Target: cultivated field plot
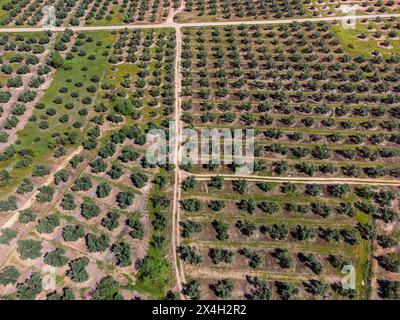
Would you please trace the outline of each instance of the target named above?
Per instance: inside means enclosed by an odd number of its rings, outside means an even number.
[[[79,39],[71,30],[63,33],[57,34],[53,49],[48,52],[49,58],[43,68],[50,68],[57,69],[48,88],[41,99],[34,104],[34,108],[27,108],[23,117],[29,120],[21,131],[7,138],[14,144],[9,146],[1,144],[1,168],[9,171],[9,177],[1,189],[2,196],[12,193],[25,176],[29,176],[32,171],[32,166],[39,164],[46,164],[53,168],[57,167],[71,146],[77,146],[82,141],[84,132],[89,121],[89,108],[94,102],[95,93],[99,90],[101,77],[105,72],[107,64],[107,47],[112,45],[116,36],[109,33],[95,33],[97,39],[94,39],[93,34],[83,35],[84,39]],[[11,105],[7,102],[2,104],[4,110],[11,109]],[[19,95],[23,96],[27,95],[24,91]],[[7,129],[1,131],[7,133]]]
[[[343,9],[350,6],[354,7],[356,14],[364,15],[367,14],[381,14],[400,13],[400,1],[396,0],[385,0],[381,1],[369,0],[365,1],[337,0],[305,0],[304,3],[306,9],[314,16],[329,16],[342,15],[347,13]]]
[[[82,0],[78,8],[68,23],[73,26],[80,25],[116,25],[138,23],[159,23],[165,21],[172,8],[179,6],[179,1],[175,0],[153,0],[149,1],[141,0],[116,0],[112,1],[108,0],[95,0]]]
[[[54,73],[53,81],[29,116],[29,122],[18,134],[16,143],[2,152],[1,175],[0,293],[3,298],[34,299],[86,299],[163,297],[172,284],[172,272],[169,260],[171,169],[171,165],[161,168],[148,164],[143,157],[147,149],[145,133],[149,128],[161,127],[170,116],[174,102],[174,77],[175,35],[172,29],[154,31],[88,32],[74,33],[69,30],[57,35],[54,45],[46,62]],[[47,273],[56,275],[56,287],[43,287],[41,280]]]
[[[310,185],[286,183],[273,184],[261,176],[303,177],[305,181],[307,176],[382,179],[397,182],[399,177],[398,159],[399,151],[397,140],[399,119],[399,52],[396,42],[398,20],[379,20],[365,21],[349,33],[337,26],[326,23],[311,23],[274,26],[235,26],[184,29],[182,56],[182,120],[186,126],[194,128],[252,128],[256,129],[255,176],[233,182],[218,178],[218,174],[233,174],[238,165],[182,165],[183,169],[195,175],[183,181],[182,220],[182,246],[179,250],[188,278],[186,294],[193,299],[199,294],[206,298],[308,298],[329,296],[333,298],[388,298],[398,296],[398,255],[385,256],[398,250],[398,188],[345,185]],[[356,267],[357,291],[343,290],[338,283],[343,265],[337,261],[347,261]],[[374,36],[375,32],[383,32],[379,39]]]
[[[374,242],[374,250],[372,264],[372,270],[373,274],[372,281],[372,286],[371,299],[378,299],[382,298],[389,299],[399,299],[400,277],[400,259],[399,255],[400,225],[399,218],[392,223],[387,223],[383,220],[377,220],[376,223],[377,236]],[[398,206],[398,200],[392,203]]]
[[[346,8],[351,6],[355,8],[356,14],[381,14],[400,13],[400,2],[392,0],[378,1],[370,0],[366,1],[336,0],[290,0],[286,1],[282,0],[275,0],[271,1],[263,0],[185,0],[185,10],[177,16],[177,20],[181,22],[196,21],[228,21],[278,19],[286,19],[304,17],[314,17],[335,16],[348,15]]]
[[[45,63],[49,49],[54,43],[56,36],[51,34],[51,32],[47,32],[42,34],[14,34],[1,36],[1,45],[0,49],[2,53],[0,71],[0,81],[1,85],[0,98],[0,142],[2,149],[6,146],[14,142],[13,138],[16,132],[25,126],[36,102],[38,102],[43,95],[43,90],[46,89],[51,81],[53,69]]]
[[[241,179],[228,181],[218,175],[210,179],[186,178],[182,184],[183,194],[181,202],[182,216],[180,224],[182,243],[178,251],[184,264],[187,281],[184,291],[189,298],[280,299],[321,299],[366,298],[370,295],[371,266],[373,239],[378,239],[378,252],[387,245],[381,241],[390,242],[391,254],[383,253],[372,259],[382,269],[377,273],[378,285],[374,285],[376,298],[394,298],[393,292],[387,295],[387,284],[383,284],[382,279],[399,280],[399,273],[398,236],[386,238],[388,229],[398,228],[398,191],[393,188],[374,188],[362,186],[306,184],[255,182]],[[345,289],[341,286],[342,269],[346,264],[355,267],[357,290]],[[391,290],[399,284],[390,282]],[[384,228],[376,228],[376,224]]]
[[[45,7],[52,6],[55,8],[55,26],[103,25],[117,25],[137,23],[153,23],[165,21],[172,8],[179,6],[179,1],[175,0],[153,0],[149,1],[141,0],[58,0],[54,1],[48,0],[0,0],[0,22],[2,26],[41,26],[48,15]]]
[[[306,13],[301,0],[291,0],[287,1],[283,0],[275,0],[271,1],[261,0],[252,0],[248,1],[242,0],[235,0],[231,1],[227,0],[185,0],[185,10],[177,16],[177,21],[181,22],[194,21],[217,21],[236,20],[269,19],[290,18],[302,16]]]
[[[374,20],[362,20],[357,24],[355,29],[348,30],[346,31],[337,27],[335,31],[339,32],[340,36],[350,52],[354,54],[358,53],[362,54],[364,52],[370,52],[378,47],[380,52],[386,56],[387,55],[393,53],[400,53],[399,39],[400,29],[399,20],[394,19],[384,20],[378,18]],[[357,46],[351,45],[350,41],[352,41],[356,35],[357,41]]]
[[[69,1],[59,0],[54,1],[48,0],[17,0],[13,1],[3,0],[0,2],[1,6],[1,26],[37,26],[42,25],[44,21],[42,21],[47,11],[43,9],[47,6],[53,6],[55,9],[56,26],[62,26],[65,20],[71,12],[75,10],[78,3],[76,0],[67,0]]]
[[[399,177],[398,157],[399,93],[400,80],[397,71],[400,65],[398,48],[382,48],[379,41],[370,40],[366,41],[357,40],[358,32],[348,34],[341,30],[326,23],[313,24],[308,23],[277,26],[246,26],[203,29],[184,29],[182,72],[182,122],[199,129],[208,127],[229,128],[254,128],[256,136],[255,162],[255,175],[312,176],[334,177],[339,176],[395,179]],[[203,168],[184,168],[194,172],[217,171],[231,173],[236,167],[234,163],[229,168],[210,165]],[[383,26],[385,22],[376,22],[376,27]],[[393,21],[393,32],[398,29]],[[396,42],[388,37],[389,44]]]

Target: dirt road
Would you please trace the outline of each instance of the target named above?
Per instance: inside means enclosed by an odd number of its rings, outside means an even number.
[[[156,24],[133,24],[109,26],[82,26],[60,27],[49,28],[48,30],[55,32],[62,32],[68,29],[75,31],[93,31],[106,30],[141,29],[151,29],[185,27],[201,27],[216,26],[239,25],[252,25],[256,24],[261,25],[286,24],[294,22],[300,22],[343,21],[350,19],[344,16],[334,16],[332,17],[301,18],[287,19],[265,20],[232,21],[212,22],[205,22],[179,23],[167,18],[167,22]],[[22,27],[7,27],[3,28],[0,28],[0,33],[23,32],[39,32],[47,30],[41,27],[30,27],[26,28]],[[400,14],[372,14],[370,15],[359,15],[354,17],[355,20],[382,18],[391,18],[389,17],[399,18]]]

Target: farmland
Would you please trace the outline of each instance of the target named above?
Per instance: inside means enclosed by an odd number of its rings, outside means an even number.
[[[64,298],[62,291],[81,299],[96,293],[87,289],[103,281],[116,290],[116,296],[140,296],[141,292],[149,293],[156,297],[170,285],[171,266],[160,258],[168,252],[169,234],[165,231],[169,223],[169,200],[158,193],[162,190],[168,195],[171,175],[168,168],[158,169],[143,162],[146,140],[144,134],[146,128],[159,125],[171,113],[166,106],[173,104],[173,89],[174,33],[167,29],[161,31],[107,32],[63,33],[56,36],[50,63],[56,70],[51,83],[41,99],[31,108],[28,123],[19,133],[15,147],[8,147],[2,156],[10,155],[9,159],[3,159],[2,168],[13,168],[3,178],[2,194],[15,192],[15,196],[1,202],[2,214],[2,271],[11,270],[20,277],[38,281],[39,272],[45,265],[56,268],[57,292],[36,292],[27,298]],[[149,263],[159,264],[158,281],[139,272]],[[23,293],[15,289],[16,279],[2,291],[3,297],[24,298]],[[70,153],[81,143],[80,152]],[[20,211],[13,214],[14,202]],[[24,254],[24,246],[33,252]],[[29,286],[28,280],[20,285]],[[152,231],[151,224],[158,226]]]
[[[359,211],[359,204],[366,200],[357,196],[362,188],[351,189],[344,185],[322,185],[274,184],[262,182],[246,182],[242,180],[222,181],[222,186],[214,187],[215,182],[219,180],[217,176],[209,181],[201,181],[193,188],[184,193],[182,204],[185,210],[182,221],[183,248],[189,247],[202,257],[200,264],[187,259],[188,275],[198,276],[206,297],[212,297],[212,289],[207,291],[207,287],[213,280],[231,276],[235,282],[234,298],[244,298],[250,289],[252,282],[246,283],[247,276],[256,276],[262,281],[267,281],[266,286],[271,297],[284,297],[276,289],[283,283],[289,286],[294,286],[299,296],[294,295],[289,298],[301,297],[305,299],[322,298],[326,295],[338,298],[367,295],[361,283],[367,281],[369,274],[365,267],[368,263],[371,241],[366,233],[359,234],[359,230],[370,229],[372,221],[365,212]],[[356,267],[358,275],[357,292],[343,291],[337,283],[341,278],[340,270],[343,265],[337,265],[338,261],[350,263]],[[324,290],[310,295],[309,284],[316,280],[324,284]],[[188,204],[195,199],[200,202],[201,211],[196,210]],[[212,279],[207,278],[208,270],[212,270]],[[230,272],[228,267],[233,264],[235,268]],[[204,192],[209,193],[208,197],[201,196]],[[343,194],[337,190],[348,191]],[[324,283],[331,284],[332,289]],[[193,232],[195,224],[198,228]]]
[[[397,1],[372,1],[278,0],[274,1],[64,0],[0,1],[0,300],[196,300],[201,299],[224,300],[400,300],[399,211],[400,159],[400,18]],[[41,28],[49,4],[56,8],[53,28]],[[342,5],[358,5],[353,26],[344,16]]]
[[[93,1],[85,0],[58,0],[53,2],[48,0],[23,0],[21,1],[4,1],[0,3],[2,10],[0,14],[1,22],[2,26],[37,26],[42,25],[43,19],[48,16],[44,9],[45,8],[52,5],[55,9],[55,26],[105,25],[116,25],[138,23],[152,23],[165,21],[169,14],[172,7],[177,6],[178,1],[160,0],[145,1],[143,0],[97,0]]]
[[[369,208],[373,211],[367,213],[361,190],[365,186],[329,185],[317,180],[327,178],[338,181],[354,178],[396,180],[398,149],[394,139],[397,129],[385,125],[399,123],[396,115],[398,78],[389,76],[398,66],[396,40],[397,20],[362,20],[357,29],[346,33],[340,26],[323,22],[274,26],[233,26],[183,29],[182,64],[182,120],[185,125],[200,131],[206,128],[255,128],[254,175],[235,181],[234,174],[239,164],[185,164],[180,167],[191,174],[180,183],[183,189],[180,255],[188,282],[184,290],[189,297],[218,298],[241,298],[265,294],[268,298],[297,299],[332,298],[336,299],[378,297],[379,285],[370,286],[370,256],[378,233],[398,225],[397,189],[375,188],[370,190]],[[346,260],[354,266],[358,275],[357,288],[351,292],[340,287],[341,274],[332,264]],[[387,211],[371,200],[374,193],[393,193],[392,200],[385,204],[394,209],[394,217],[383,222],[378,212]],[[288,177],[285,183],[271,182],[272,177]],[[307,177],[311,177],[319,184],[306,184]],[[338,199],[328,191],[341,194]],[[369,287],[377,290],[371,294]],[[224,175],[232,181],[224,181]]]

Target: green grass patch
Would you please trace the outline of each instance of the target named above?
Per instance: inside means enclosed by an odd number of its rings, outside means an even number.
[[[86,56],[80,57],[76,53],[74,58],[68,61],[71,70],[57,69],[53,81],[40,101],[47,107],[43,110],[34,109],[33,113],[37,118],[37,122],[28,122],[24,129],[18,132],[18,139],[20,143],[17,147],[18,150],[23,149],[27,149],[35,156],[32,165],[28,168],[18,169],[14,169],[13,164],[20,158],[17,156],[5,162],[0,162],[0,170],[5,169],[9,171],[12,179],[8,185],[0,190],[0,197],[8,194],[21,182],[23,178],[29,176],[32,167],[37,164],[49,164],[60,160],[53,160],[52,155],[53,150],[49,148],[49,143],[55,140],[53,136],[55,133],[64,134],[77,134],[77,140],[74,146],[76,148],[81,142],[85,132],[88,128],[87,124],[91,113],[91,105],[86,105],[82,103],[82,99],[87,96],[93,97],[93,94],[87,91],[88,85],[94,85],[98,90],[101,83],[94,83],[90,81],[91,77],[95,75],[100,76],[104,74],[107,63],[107,57],[102,54],[106,50],[106,46],[111,45],[115,40],[116,36],[110,33],[111,32],[85,32],[86,36],[94,38],[93,42],[85,42],[81,48],[87,52]],[[48,129],[43,130],[38,127],[38,123],[45,119],[49,125]],[[55,116],[46,116],[45,111],[49,108],[54,108],[57,112]],[[69,121],[66,123],[59,122],[59,118],[65,114],[69,116]],[[82,128],[76,129],[71,125],[76,121],[82,121]],[[88,109],[89,113],[85,116],[79,115],[78,111],[83,108]],[[74,103],[75,107],[71,110],[67,110],[64,105],[69,102]],[[54,97],[62,97],[62,103],[58,104],[54,103]],[[80,97],[74,98],[71,96],[71,92],[77,92]],[[88,56],[93,54],[97,59],[89,61]],[[68,89],[66,93],[60,93],[59,90],[63,87]],[[80,82],[84,84],[80,88],[75,85]],[[96,45],[97,41],[101,41],[101,46]],[[87,67],[87,71],[82,70],[83,67]]]

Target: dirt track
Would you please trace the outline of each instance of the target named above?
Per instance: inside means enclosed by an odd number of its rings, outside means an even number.
[[[175,22],[170,19],[163,23],[155,24],[133,24],[110,26],[81,26],[61,27],[57,27],[46,29],[39,27],[23,28],[25,27],[17,28],[0,28],[0,33],[23,32],[40,32],[46,30],[50,30],[54,32],[62,32],[68,29],[75,31],[91,31],[108,30],[139,29],[179,28],[188,27],[201,27],[216,26],[239,25],[256,25],[254,24],[262,25],[285,24],[296,22],[300,22],[345,21],[350,18],[343,16],[333,16],[331,17],[303,18],[287,19],[265,20],[232,21],[214,22],[204,22],[182,23]],[[382,18],[399,18],[400,14],[372,14],[370,15],[359,15],[354,17],[355,20]]]

